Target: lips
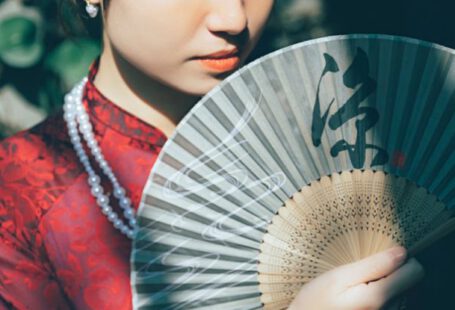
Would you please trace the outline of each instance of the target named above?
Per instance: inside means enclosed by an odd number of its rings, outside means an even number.
[[[232,48],[234,49],[226,50],[222,50],[211,54],[198,57],[199,58],[203,59],[212,58],[216,59],[227,58],[236,55],[238,55],[239,51],[238,48]]]
[[[222,72],[234,70],[238,66],[240,62],[240,58],[239,53],[237,48],[233,48],[235,49],[219,51],[214,53],[197,58],[205,68],[219,72]]]
[[[211,58],[201,59],[199,60],[206,68],[220,72],[230,71],[233,70],[238,67],[238,66],[240,62],[240,58],[238,56],[235,56],[231,57],[214,59],[216,58],[209,59]]]

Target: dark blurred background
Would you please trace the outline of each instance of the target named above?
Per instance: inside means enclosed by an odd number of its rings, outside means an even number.
[[[35,124],[61,107],[63,95],[71,86],[87,73],[88,66],[100,51],[99,37],[100,33],[99,20],[94,21],[88,18],[83,10],[84,0],[79,0],[80,8],[61,7],[58,0],[0,0],[0,139]],[[379,33],[403,35],[435,42],[450,47],[455,47],[454,0],[369,0],[277,0],[276,9],[257,48],[250,56],[251,60],[284,46],[304,40],[335,34],[358,33]]]

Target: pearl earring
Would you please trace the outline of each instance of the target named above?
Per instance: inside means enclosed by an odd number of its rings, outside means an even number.
[[[85,0],[86,4],[86,11],[91,18],[95,18],[97,16],[99,9],[98,7],[90,3],[89,0]]]

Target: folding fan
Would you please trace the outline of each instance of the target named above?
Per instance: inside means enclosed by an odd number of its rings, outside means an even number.
[[[131,259],[133,300],[134,308],[142,309],[285,309],[303,285],[323,272],[399,244],[416,253],[454,227],[453,210],[455,203],[455,51],[437,45],[408,38],[380,35],[348,35],[323,38],[293,45],[267,55],[239,69],[202,98],[182,121],[163,148],[147,182],[138,212],[139,229],[134,239]]]

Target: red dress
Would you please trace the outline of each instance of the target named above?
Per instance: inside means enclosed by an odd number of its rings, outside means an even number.
[[[0,309],[132,309],[129,261],[132,242],[114,227],[100,210],[90,192],[85,171],[72,147],[62,115],[59,113],[31,129],[19,133],[0,142]],[[84,92],[84,104],[90,116],[98,142],[106,159],[131,199],[133,206],[137,210],[145,183],[151,168],[166,139],[165,135],[158,129],[143,122],[115,105],[102,95],[93,83],[98,67],[98,58],[90,68],[89,81]],[[114,204],[113,208],[121,214],[120,208]],[[104,183],[107,189],[106,177]]]

